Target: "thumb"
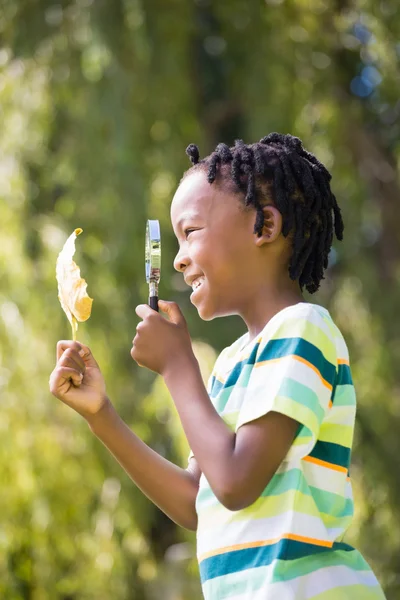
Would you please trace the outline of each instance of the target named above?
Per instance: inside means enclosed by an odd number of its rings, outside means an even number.
[[[99,368],[99,366],[92,353],[89,347],[85,345],[80,342],[78,342],[81,346],[81,351],[80,349],[79,354],[84,361],[86,367],[95,367]]]
[[[159,299],[158,302],[159,308],[169,317],[170,321],[178,325],[187,324],[180,308],[176,302],[166,301]]]

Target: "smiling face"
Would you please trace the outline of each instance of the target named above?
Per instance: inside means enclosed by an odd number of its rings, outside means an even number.
[[[191,302],[197,307],[200,317],[204,320],[210,320],[216,317],[238,314],[244,316],[252,311],[252,307],[263,288],[268,284],[268,275],[274,273],[276,255],[282,251],[282,244],[279,240],[281,223],[280,213],[270,205],[265,213],[265,235],[259,238],[253,233],[256,214],[256,209],[245,209],[240,203],[240,196],[231,192],[225,192],[220,185],[209,184],[203,171],[198,170],[186,176],[178,188],[171,204],[171,219],[173,228],[180,245],[179,251],[174,261],[175,270],[182,272],[189,285],[194,276],[203,276],[203,281],[191,296]]]

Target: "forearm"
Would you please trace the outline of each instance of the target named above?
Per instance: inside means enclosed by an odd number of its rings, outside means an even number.
[[[197,361],[176,366],[164,376],[165,382],[171,394],[179,414],[188,441],[201,470],[204,474],[214,492],[221,501],[229,494],[232,478],[235,468],[235,435],[224,422],[213,406],[203,382]]]
[[[97,415],[88,420],[89,427],[108,449],[134,482],[148,498],[175,522],[183,527],[193,530],[197,529],[197,517],[195,509],[195,501],[198,489],[198,485],[189,472],[175,465],[158,454],[150,448],[132,432],[119,416],[109,401]]]

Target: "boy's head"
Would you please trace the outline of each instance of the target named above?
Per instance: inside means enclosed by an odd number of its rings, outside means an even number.
[[[248,146],[239,139],[232,148],[220,143],[212,154],[200,161],[198,147],[192,144],[185,150],[194,164],[185,174],[174,197],[171,208],[171,218],[175,233],[180,243],[180,249],[174,263],[175,268],[183,273],[189,286],[194,275],[203,275],[203,283],[192,297],[205,319],[231,314],[240,314],[245,304],[251,303],[252,294],[288,292],[305,288],[311,293],[317,291],[326,269],[334,232],[340,241],[343,236],[343,223],[337,202],[330,189],[331,176],[323,164],[303,148],[300,140],[290,135],[273,133]],[[200,306],[200,299],[207,293],[207,307]],[[186,213],[188,218],[179,223]]]

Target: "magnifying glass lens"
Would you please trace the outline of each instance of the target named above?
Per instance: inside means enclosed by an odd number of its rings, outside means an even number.
[[[158,286],[160,281],[161,259],[161,247],[160,228],[158,220],[148,220],[146,227],[145,258],[145,266],[146,280],[149,285],[149,306],[158,312]]]

